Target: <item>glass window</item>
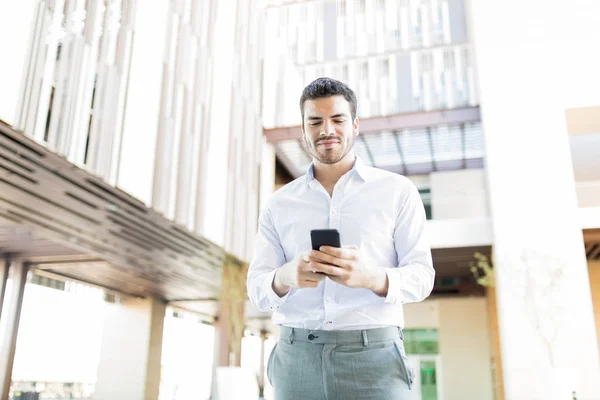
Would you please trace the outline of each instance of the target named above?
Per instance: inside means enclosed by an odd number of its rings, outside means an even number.
[[[385,59],[381,61],[381,70],[382,76],[386,76],[385,77],[389,76],[389,60],[387,59]]]
[[[439,354],[439,344],[438,329],[407,329],[403,331],[404,335],[404,344],[407,354]]]
[[[437,379],[436,362],[432,360],[420,360],[420,378],[421,400],[438,400],[437,391]]]
[[[346,2],[345,0],[341,0],[339,3],[339,14],[341,17],[345,17],[347,12],[346,9]]]
[[[426,219],[431,221],[432,217],[432,210],[431,197],[430,188],[423,188],[418,190],[421,197],[425,209],[426,215]]]
[[[361,70],[361,74],[360,78],[363,79],[368,79],[368,64],[366,61],[361,63],[361,67],[360,72]]]
[[[359,0],[359,12],[361,13],[365,13],[366,9],[366,0]]]

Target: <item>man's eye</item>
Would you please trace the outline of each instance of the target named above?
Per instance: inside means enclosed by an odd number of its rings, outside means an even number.
[[[312,123],[308,124],[312,127],[317,126],[321,123],[319,122],[314,122],[316,123]]]
[[[338,123],[342,123],[346,121],[344,120],[334,120],[334,122]]]

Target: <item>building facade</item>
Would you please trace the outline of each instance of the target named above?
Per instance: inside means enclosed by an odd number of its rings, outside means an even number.
[[[600,66],[600,59],[584,49],[596,40],[588,37],[597,22],[598,5],[591,2],[556,2],[547,8],[536,2],[524,4],[457,0],[307,1],[274,1],[266,9],[268,39],[284,50],[269,55],[271,73],[265,76],[265,133],[281,163],[294,178],[303,174],[311,160],[302,146],[298,102],[300,90],[316,77],[327,76],[346,82],[357,92],[361,134],[355,143],[357,153],[371,165],[409,176],[420,190],[430,219],[428,225],[438,279],[431,300],[405,307],[408,331],[433,330],[439,335],[437,351],[423,354],[413,350],[413,361],[421,379],[417,387],[422,399],[475,399],[600,398],[597,332],[593,314],[598,312],[597,271],[599,246],[596,240],[600,214],[600,164],[589,157],[600,151],[598,79],[587,66]],[[479,251],[493,264],[493,283],[485,278],[485,290],[468,289],[475,280],[470,267]],[[545,89],[552,81],[558,90],[550,93]],[[429,377],[433,374],[436,384],[433,390]],[[569,83],[575,74],[578,88]]]

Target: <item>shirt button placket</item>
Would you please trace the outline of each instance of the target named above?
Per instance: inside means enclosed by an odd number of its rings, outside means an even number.
[[[335,291],[335,286],[331,280],[327,279],[325,282],[324,299],[324,311],[325,309],[324,318],[325,318],[324,325],[326,329],[334,329],[333,319],[331,314],[335,309],[335,303],[334,299]],[[339,182],[334,189],[330,204],[329,227],[331,229],[335,229],[340,230],[340,205],[341,201],[340,194],[340,189],[342,182]]]

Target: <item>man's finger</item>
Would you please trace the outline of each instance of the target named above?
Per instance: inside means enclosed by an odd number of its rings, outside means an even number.
[[[302,260],[305,262],[310,262],[310,258],[309,256],[310,252],[304,252],[302,256]]]
[[[337,258],[349,260],[354,260],[356,257],[356,253],[357,249],[349,248],[350,247],[339,248],[327,246],[321,246],[319,250],[322,252],[330,255]]]
[[[303,274],[303,280],[316,282],[320,282],[321,280],[325,279],[326,275],[320,272],[314,272],[316,273],[310,272]]]
[[[339,267],[326,264],[318,262],[313,261],[309,264],[309,268],[310,268],[318,272],[331,276],[337,276],[341,275],[345,273],[345,270]]]
[[[313,251],[309,253],[309,258],[311,262],[319,262],[327,264],[336,265],[339,267],[345,267],[345,261],[332,256],[323,252],[319,251]]]

